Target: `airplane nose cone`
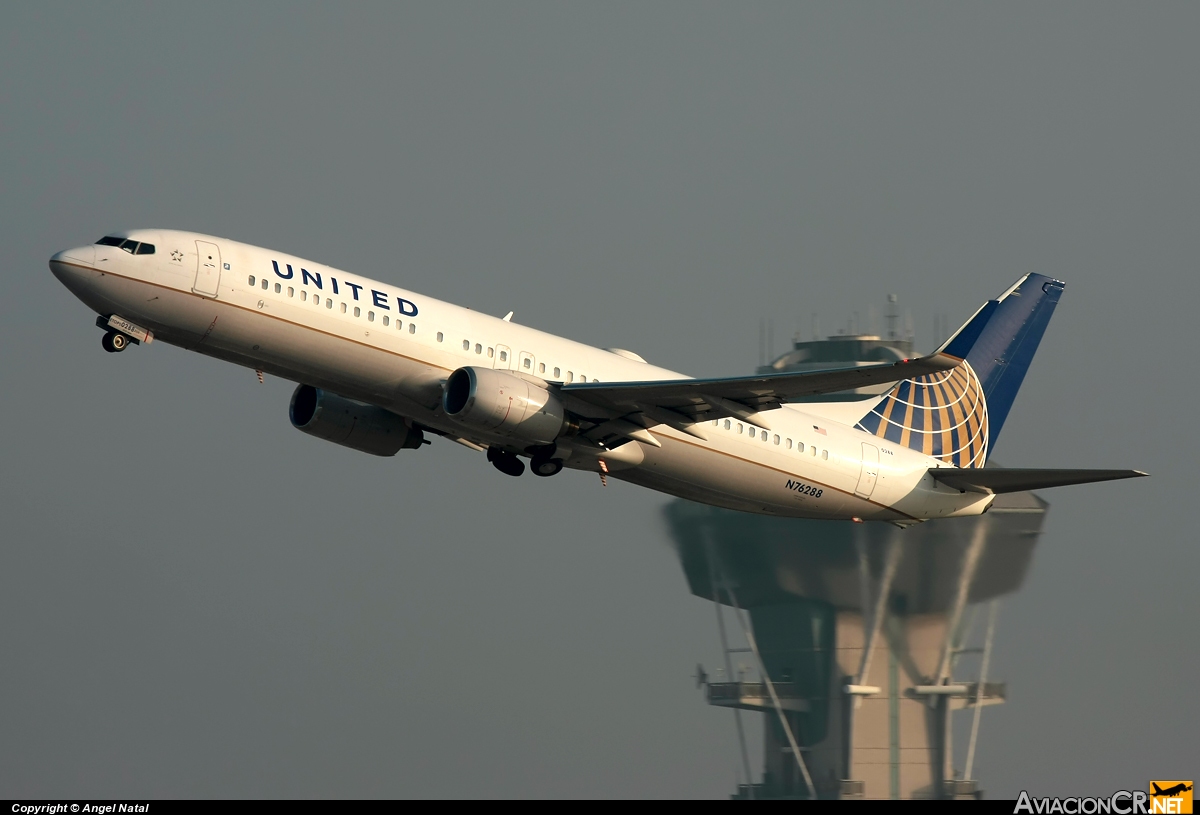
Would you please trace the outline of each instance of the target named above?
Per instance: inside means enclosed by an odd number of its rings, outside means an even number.
[[[50,270],[61,282],[65,283],[80,271],[79,266],[90,270],[95,264],[95,245],[89,245],[60,251],[52,256],[49,261]]]
[[[53,255],[50,259],[50,263],[73,263],[91,266],[95,263],[95,245],[87,245],[89,246],[78,247],[61,251]]]

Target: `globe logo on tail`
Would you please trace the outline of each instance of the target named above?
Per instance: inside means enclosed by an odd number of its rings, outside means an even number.
[[[895,387],[855,426],[859,429],[933,457],[958,468],[983,467],[987,457],[988,437],[988,419],[986,399],[979,378],[966,360],[951,370],[902,381]]]

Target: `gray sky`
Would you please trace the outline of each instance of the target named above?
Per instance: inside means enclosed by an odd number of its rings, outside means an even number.
[[[897,291],[927,349],[936,313],[956,324],[1028,270],[1059,276],[1069,285],[996,451],[1009,466],[1140,467],[1153,479],[1047,492],[1052,507],[1029,581],[1002,607],[993,673],[1009,682],[1009,704],[985,711],[977,771],[989,793],[1094,794],[1197,773],[1195,474],[1197,432],[1177,412],[1199,398],[1193,357],[1200,180],[1196,4],[547,4],[299,5],[62,5],[43,2],[7,6],[0,36],[0,230],[6,261],[0,311],[0,514],[0,794],[7,796],[726,796],[735,784],[736,742],[729,714],[705,706],[690,677],[696,661],[719,661],[711,607],[689,595],[660,518],[665,496],[572,472],[550,480],[504,478],[469,450],[442,442],[383,461],[300,435],[286,421],[290,384],[158,344],[107,356],[90,313],[49,275],[48,255],[125,226],[199,230],[293,253],[597,345],[621,345],[690,375],[740,375],[757,363],[759,320],[775,322],[778,348],[818,312],[827,331]]]

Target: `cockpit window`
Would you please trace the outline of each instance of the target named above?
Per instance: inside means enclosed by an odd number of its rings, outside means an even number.
[[[134,240],[113,236],[106,236],[96,241],[96,244],[102,246],[111,246],[118,247],[131,254],[144,255],[155,254],[155,245],[146,243],[140,243]]]

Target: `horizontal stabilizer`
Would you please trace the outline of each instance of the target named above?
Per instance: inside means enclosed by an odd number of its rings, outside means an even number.
[[[931,468],[928,473],[936,480],[948,486],[959,490],[986,494],[1015,492],[1070,485],[1147,476],[1149,474],[1135,470],[1069,469],[1020,469],[998,468],[979,469]]]

